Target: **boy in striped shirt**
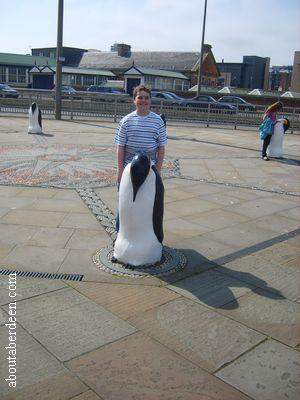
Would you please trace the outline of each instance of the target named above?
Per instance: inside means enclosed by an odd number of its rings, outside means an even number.
[[[119,185],[124,168],[132,159],[136,153],[141,152],[148,154],[151,159],[155,164],[158,172],[160,174],[165,153],[165,146],[167,141],[165,124],[161,117],[150,110],[151,102],[151,92],[149,88],[143,85],[139,85],[134,89],[133,94],[134,103],[136,107],[135,111],[127,115],[121,120],[115,136],[115,142],[117,146],[117,158],[118,166],[117,181]]]

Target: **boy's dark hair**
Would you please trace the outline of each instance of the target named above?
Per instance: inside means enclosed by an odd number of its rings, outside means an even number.
[[[148,87],[144,85],[140,85],[136,87],[135,87],[133,91],[133,99],[135,99],[138,94],[138,92],[143,91],[147,92],[149,95],[151,99],[151,89]]]

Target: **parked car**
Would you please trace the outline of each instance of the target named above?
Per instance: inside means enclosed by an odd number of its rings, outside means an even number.
[[[88,93],[89,92],[93,92],[106,93],[117,94],[124,95],[124,92],[122,92],[116,89],[109,87],[93,85],[92,85],[87,88]]]
[[[73,99],[81,99],[81,96],[79,96],[77,91],[72,87],[70,86],[62,85],[61,88],[61,97],[64,98],[70,98],[72,96]],[[54,93],[55,92],[55,88],[53,88]],[[55,95],[52,96],[55,97]]]
[[[198,109],[202,111],[206,111],[210,110],[210,112],[224,112],[228,114],[232,114],[236,113],[237,109],[235,106],[228,104],[220,102],[218,102],[212,97],[208,95],[199,95],[190,99],[186,99],[180,103],[180,106],[187,107],[191,109]]]
[[[242,98],[237,96],[223,96],[217,101],[223,103],[230,104],[236,106],[239,110],[246,111],[256,111],[256,107],[252,104],[246,101]]]
[[[184,100],[175,94],[170,92],[166,92],[152,91],[151,94],[151,100],[152,104],[156,104],[162,102],[160,101],[166,102],[172,105],[174,105],[178,104]]]
[[[17,98],[19,97],[19,94],[16,89],[15,89],[4,83],[1,83],[0,86],[0,97],[4,97]]]

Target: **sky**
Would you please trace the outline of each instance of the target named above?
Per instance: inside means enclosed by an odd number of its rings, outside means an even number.
[[[200,51],[205,0],[64,0],[63,39],[63,46],[109,51],[112,44],[116,42],[130,44],[132,51]],[[294,51],[300,51],[300,0],[207,0],[206,26],[204,43],[210,44],[215,58],[217,62],[242,62],[244,54],[271,58],[270,65],[293,65]],[[46,47],[55,47],[57,40],[57,26],[58,0],[1,0],[0,52],[23,54],[31,54],[31,48]]]

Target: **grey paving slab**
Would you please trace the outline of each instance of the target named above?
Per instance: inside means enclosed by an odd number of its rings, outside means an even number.
[[[62,364],[28,333],[18,324],[15,330],[17,347],[16,358],[17,391],[38,382],[43,379],[51,377],[62,372],[67,372],[67,370]],[[0,382],[0,394],[4,395],[12,392],[5,380],[9,375],[8,367],[9,367],[7,357],[14,357],[13,353],[10,355],[8,351],[9,350],[4,348],[9,346],[9,333],[9,328],[3,325],[0,329],[0,342],[5,345],[0,347],[1,360],[5,360],[0,365],[0,376],[3,378]]]
[[[65,213],[61,212],[45,211],[32,210],[19,209],[13,210],[9,212],[1,218],[1,222],[5,224],[27,225],[55,227],[58,227],[65,217]]]
[[[38,227],[31,226],[27,226],[8,224],[1,224],[0,222],[0,243],[11,244],[25,243],[37,232],[38,228]]]
[[[0,276],[0,304],[2,305],[10,303],[12,301],[18,301],[35,296],[45,293],[68,287],[63,281],[55,280],[42,279],[32,278],[23,278],[17,276],[15,282],[16,290],[14,290],[16,296],[12,299],[9,295],[9,276],[5,275],[6,276]]]
[[[13,197],[23,190],[23,188],[22,187],[4,186],[0,186],[0,196]]]
[[[66,248],[75,249],[89,249],[95,251],[96,249],[103,248],[107,246],[112,242],[108,234],[103,230],[75,229],[74,233],[66,245]]]
[[[212,231],[220,229],[238,224],[249,220],[249,218],[233,212],[229,212],[223,209],[218,209],[220,210],[215,210],[204,212],[194,215],[190,217],[185,217],[185,219],[192,221],[208,228]]]
[[[8,315],[4,310],[0,308],[0,326],[5,325],[3,324],[7,323],[8,319]]]
[[[237,308],[239,303],[238,298],[244,295],[255,288],[251,285],[224,274],[219,273],[215,270],[208,270],[206,271],[192,276],[167,286],[169,288],[179,293],[183,296],[205,305],[216,308]]]
[[[32,187],[29,187],[25,188],[17,194],[17,195],[21,197],[40,198],[50,198],[54,196],[58,193],[59,189],[53,188],[46,188]]]
[[[272,201],[270,197],[266,198],[260,199],[245,202],[240,204],[228,206],[227,209],[234,212],[253,218],[257,218],[262,217],[276,213],[282,212],[296,207],[295,203],[286,199],[282,196],[279,202]]]
[[[244,296],[243,298],[239,299],[239,307],[231,310],[227,309],[218,310],[223,314],[235,320],[244,324],[249,327],[291,346],[295,347],[299,344],[300,332],[300,304],[287,300],[271,292],[260,289],[256,289],[254,292]]]
[[[298,229],[300,226],[300,222],[297,220],[291,218],[287,218],[279,215],[277,214],[272,214],[274,215],[262,217],[248,223],[249,226],[266,229],[273,231],[277,234],[281,234],[289,232]]]
[[[297,258],[299,258],[300,254],[300,247],[292,245],[293,238],[283,242],[274,244],[274,245],[256,252],[257,256],[283,264],[285,264]],[[300,267],[300,259],[297,267],[298,271]],[[300,236],[299,239],[300,242]]]
[[[72,398],[72,400],[103,400],[103,398],[95,394],[92,390],[89,390],[77,396]]]
[[[226,367],[217,373],[216,376],[245,393],[255,400],[281,400],[286,399],[295,400],[299,399],[300,391],[300,353],[282,344],[272,340],[268,340],[261,344]]]
[[[13,244],[9,244],[1,243],[0,241],[0,262],[11,252],[15,245]]]
[[[199,253],[203,257],[205,257],[209,260],[213,260],[226,255],[233,253],[237,248],[232,245],[227,245],[219,242],[215,240],[204,237],[204,235],[195,236],[190,238],[183,239],[178,237],[173,239],[174,245],[182,249],[189,249]]]
[[[79,379],[68,372],[61,372],[51,377],[42,379],[36,383],[31,384],[22,389],[18,390],[18,386],[13,392],[1,397],[1,400],[63,400],[76,399],[81,400],[80,397],[83,392],[88,394],[87,387]],[[83,396],[82,400],[98,400],[97,397],[85,398]]]
[[[0,199],[0,207],[7,207],[11,210],[23,208],[32,204],[33,204],[34,200],[29,198],[21,197],[8,197],[1,196]]]
[[[72,289],[64,289],[51,293],[45,294],[29,299],[21,301],[18,305],[18,320],[36,339],[61,361],[65,361],[85,353],[105,344],[109,343],[137,331],[132,326],[107,311],[102,307],[89,300]]]
[[[91,214],[75,213],[70,213],[65,216],[65,218],[61,222],[59,226],[61,227],[70,228],[78,228],[96,230],[101,230],[103,229],[100,224],[97,220],[95,216]]]
[[[137,333],[82,356],[67,363],[67,367],[95,392],[105,399],[124,400],[146,399],[151,400],[166,400],[170,399],[199,400],[207,399],[212,400],[244,400],[248,397],[176,354],[160,344],[141,334]]]
[[[199,198],[194,197],[186,200],[179,200],[175,202],[169,203],[168,202],[167,208],[171,211],[172,211],[176,212],[178,217],[181,217],[189,215],[194,214],[196,209],[198,213],[199,212],[215,209],[217,209],[221,207],[220,205],[211,203],[211,202],[206,200],[202,200]]]
[[[299,222],[300,218],[300,207],[296,207],[294,208],[288,209],[277,213],[280,215],[289,218],[298,220]]]
[[[191,301],[186,299],[178,299],[129,319],[129,322],[148,335],[154,338],[169,348],[175,351],[210,372],[216,371],[222,366],[230,362],[266,338],[253,330],[221,316],[217,313]]]
[[[74,232],[74,229],[70,228],[66,228],[44,227],[39,227],[36,232],[26,243],[27,245],[36,246],[56,248],[64,248],[67,243]]]
[[[253,255],[250,255],[226,264],[226,267],[219,266],[217,270],[223,273],[228,274],[236,278],[255,286],[273,291],[293,301],[300,297],[300,272],[284,266],[274,261],[268,260],[264,258]]]
[[[233,246],[237,249],[241,249],[261,242],[274,237],[274,231],[268,230],[267,227],[263,228],[259,228],[251,225],[247,222],[235,225],[231,227],[224,228],[217,231],[204,233],[203,235],[205,238],[223,243],[226,245]]]
[[[10,211],[10,208],[8,207],[0,207],[0,218],[5,215]]]
[[[45,272],[56,273],[59,269],[63,261],[67,255],[69,250],[57,248],[53,252],[53,249],[49,247],[43,247],[24,245],[20,245],[15,247],[3,261],[10,269],[16,269],[24,271],[32,271]]]
[[[90,213],[88,208],[82,201],[79,197],[75,200],[76,199],[69,200],[71,199],[60,199],[54,198],[46,199],[44,198],[36,200],[31,205],[26,207],[27,209],[38,210],[52,211],[59,212],[71,212],[86,213]]]

